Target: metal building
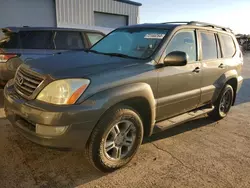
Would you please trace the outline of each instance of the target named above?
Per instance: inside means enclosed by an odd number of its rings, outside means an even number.
[[[0,0],[0,27],[13,26],[35,26],[68,27],[77,27],[81,28],[86,27],[92,27],[97,26],[111,28],[115,28],[121,26],[135,24],[139,23],[139,7],[142,5],[139,3],[127,0]]]

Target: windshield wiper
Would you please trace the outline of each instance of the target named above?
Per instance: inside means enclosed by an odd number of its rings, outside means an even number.
[[[89,49],[89,50],[86,51],[89,52],[101,54],[105,54],[98,51]]]
[[[141,59],[136,57],[135,57],[124,54],[118,53],[102,53],[105,55],[115,56],[119,57],[130,58],[137,59]]]
[[[101,52],[94,50],[90,50],[92,49],[86,51],[89,52],[100,54],[112,56],[121,57],[128,58],[139,59],[141,58],[130,56],[125,54],[117,53],[109,53]]]

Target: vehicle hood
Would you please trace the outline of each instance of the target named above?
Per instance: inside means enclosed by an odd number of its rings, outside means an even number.
[[[121,69],[123,68],[137,65],[139,63],[143,62],[143,60],[131,59],[98,54],[84,51],[78,52],[68,52],[60,54],[57,54],[52,57],[43,58],[34,60],[28,61],[24,64],[24,66],[34,71],[44,75],[49,75],[56,79],[61,78],[84,77],[88,76],[88,75],[100,73],[105,71],[109,71],[115,69]]]

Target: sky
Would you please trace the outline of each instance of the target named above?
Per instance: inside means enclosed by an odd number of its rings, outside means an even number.
[[[174,21],[202,21],[224,26],[232,28],[235,34],[241,33],[244,34],[250,34],[250,0],[136,0],[134,1],[142,3],[142,5],[140,8],[140,23],[152,23]]]

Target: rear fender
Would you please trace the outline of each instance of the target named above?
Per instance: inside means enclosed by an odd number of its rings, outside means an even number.
[[[213,96],[212,102],[214,103],[217,99],[219,96],[219,95],[224,87],[228,81],[232,79],[236,79],[237,81],[238,75],[238,74],[236,70],[231,70],[226,72],[218,79],[218,80],[215,84],[215,92]]]

